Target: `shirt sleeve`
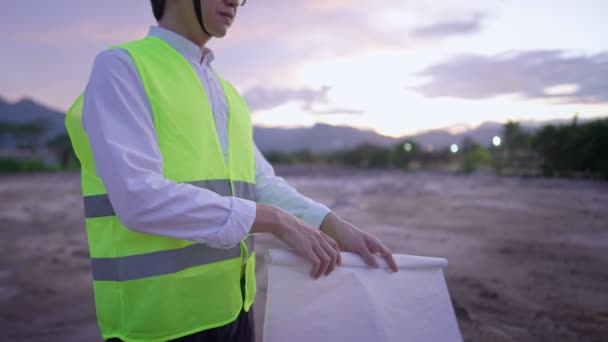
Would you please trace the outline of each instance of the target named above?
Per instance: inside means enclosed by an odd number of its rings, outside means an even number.
[[[305,196],[300,193],[286,182],[283,178],[276,175],[273,167],[264,157],[255,144],[254,147],[256,170],[256,194],[258,202],[275,205],[297,217],[314,227],[319,228],[324,219],[331,211],[328,207]]]
[[[140,78],[128,53],[123,50],[115,49],[102,52],[96,57],[84,98],[82,122],[90,142],[97,173],[104,183],[111,203],[120,221],[130,229],[139,232],[198,242],[216,248],[229,248],[238,244],[250,231],[255,219],[256,205],[253,201],[232,197],[223,197],[209,190],[182,183],[177,183],[163,176],[163,163],[154,126],[149,102]]]

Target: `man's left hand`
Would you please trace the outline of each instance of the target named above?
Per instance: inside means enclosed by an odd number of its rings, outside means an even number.
[[[391,251],[372,235],[365,232],[339,217],[332,212],[327,215],[321,225],[320,229],[332,238],[338,243],[341,250],[352,252],[359,254],[369,266],[375,268],[379,267],[373,254],[378,253],[384,257],[389,267],[393,272],[397,272],[397,267],[392,255]]]

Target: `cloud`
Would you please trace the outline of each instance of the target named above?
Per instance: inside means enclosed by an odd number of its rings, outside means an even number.
[[[564,50],[539,50],[520,53],[511,53],[488,57],[476,55],[461,56],[429,67],[416,75],[432,78],[427,83],[415,88],[427,97],[453,97],[469,99],[487,98],[501,95],[516,94],[532,99],[549,98],[562,103],[608,103],[608,52],[587,56],[576,55]]]
[[[358,115],[364,112],[360,110],[336,107],[325,109],[316,109],[319,107],[326,107],[329,105],[328,94],[330,87],[324,86],[319,89],[305,88],[294,89],[292,88],[272,88],[256,87],[245,92],[244,97],[249,107],[252,112],[274,108],[293,101],[302,103],[302,109],[313,114],[325,115],[330,114],[339,114]]]
[[[465,5],[459,0],[448,1],[439,6],[423,1],[384,0],[381,7],[369,1],[357,0],[313,0],[291,1],[269,0],[265,2],[240,7],[235,23],[225,39],[212,40],[211,44],[222,57],[222,65],[245,65],[238,68],[225,68],[228,77],[247,88],[272,80],[288,78],[298,65],[344,56],[366,54],[371,51],[386,50],[413,51],[434,44],[432,40],[412,35],[418,26],[420,36],[430,36],[432,31],[435,37],[441,34],[463,34],[472,27],[478,29],[481,22],[493,13],[493,6],[501,0],[471,0]],[[439,18],[461,18],[466,20],[442,22]],[[428,23],[439,23],[427,27]]]
[[[271,0],[263,5],[241,7],[234,26],[229,33],[227,45],[233,44],[238,45],[245,41],[276,40],[299,53],[316,54],[342,54],[346,52],[361,51],[376,47],[402,47],[412,42],[406,34],[414,21],[413,9],[399,0],[386,0],[381,7],[367,1],[357,0],[334,0],[330,1],[318,0],[307,0],[294,2]],[[374,21],[381,13],[389,12],[400,18],[400,22],[410,23],[408,27],[397,25],[393,27],[378,27]]]
[[[315,102],[323,103],[323,104],[327,103],[327,92],[330,87],[324,86],[318,90],[307,88],[294,89],[286,88],[268,88],[258,87],[248,90],[244,95],[244,97],[249,106],[251,111],[270,109],[292,101],[297,101],[302,102],[302,108],[306,110],[310,110]]]
[[[365,113],[365,111],[356,109],[347,108],[339,107],[334,107],[336,108],[332,108],[325,110],[314,110],[310,111],[314,114],[321,115],[361,115]]]
[[[466,20],[457,20],[437,22],[428,26],[422,26],[414,29],[411,33],[412,36],[420,38],[439,38],[457,35],[469,35],[477,32],[481,30],[481,21],[483,17],[480,13],[474,13],[470,19]]]

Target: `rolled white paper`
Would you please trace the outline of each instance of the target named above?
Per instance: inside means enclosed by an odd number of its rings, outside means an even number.
[[[446,259],[441,258],[394,254],[393,257],[397,265],[398,269],[402,270],[409,269],[441,269],[447,266],[448,263]],[[308,261],[292,251],[273,249],[269,249],[266,254],[266,264],[289,266],[309,265]],[[341,267],[369,267],[362,258],[358,254],[347,252],[341,252]],[[374,255],[379,266],[388,269],[388,265],[382,256]]]
[[[430,342],[461,342],[462,340],[442,270],[447,264],[446,259],[404,255],[393,255],[400,271],[396,273],[388,271],[385,263],[381,257],[376,257],[384,269],[374,269],[367,266],[360,256],[350,253],[342,253],[342,267],[338,267],[328,276],[312,279],[309,274],[310,264],[292,251],[269,250],[267,254],[268,280],[267,297],[264,326],[264,342],[348,341],[353,342],[398,342],[407,341]]]

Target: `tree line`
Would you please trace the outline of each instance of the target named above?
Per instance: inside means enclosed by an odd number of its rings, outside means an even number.
[[[69,138],[67,134],[61,134],[47,141],[42,141],[41,138],[47,130],[48,124],[45,120],[39,119],[24,123],[0,122],[0,173],[21,173],[75,169],[79,167],[77,159],[73,151]],[[50,163],[44,160],[41,156],[43,151],[48,151],[55,163]]]
[[[289,153],[273,151],[264,154],[271,163],[293,164],[298,163],[316,163],[333,164],[366,169],[439,170],[449,170],[467,174],[483,169],[488,170],[500,175],[513,175],[559,177],[583,177],[608,179],[608,118],[581,123],[576,116],[569,125],[546,125],[533,131],[523,128],[520,123],[511,121],[504,124],[498,138],[499,142],[496,146],[489,142],[485,145],[477,143],[467,136],[457,143],[457,149],[449,147],[434,149],[419,144],[412,140],[404,140],[392,146],[387,147],[364,143],[351,149],[322,154],[316,154],[306,150]]]
[[[568,125],[546,125],[533,131],[525,129],[517,122],[507,122],[499,135],[500,142],[497,146],[477,143],[467,136],[457,143],[457,152],[449,147],[434,149],[419,144],[415,141],[406,139],[392,146],[381,146],[365,143],[353,148],[327,153],[314,153],[308,150],[304,150],[288,153],[270,151],[263,153],[271,163],[293,164],[300,163],[320,163],[367,169],[438,170],[446,170],[468,174],[481,170],[491,171],[501,175],[521,175],[559,177],[583,177],[608,179],[608,119],[602,119],[580,123],[576,116]],[[16,142],[17,150],[27,151],[26,157],[18,157],[7,155],[0,155],[0,173],[24,172],[77,169],[79,166],[68,135],[64,134],[58,136],[40,146],[37,142],[45,127],[42,122],[15,124],[0,122],[0,143],[9,139]],[[55,165],[48,165],[37,157],[37,151],[40,147],[50,151],[56,161]]]

